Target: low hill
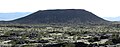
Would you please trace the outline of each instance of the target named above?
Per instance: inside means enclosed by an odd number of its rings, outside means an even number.
[[[83,9],[58,9],[54,10],[41,10],[29,15],[25,17],[20,18],[12,21],[13,23],[28,24],[59,24],[61,23],[74,24],[89,23],[103,23],[107,22],[107,21],[101,18],[90,12]]]

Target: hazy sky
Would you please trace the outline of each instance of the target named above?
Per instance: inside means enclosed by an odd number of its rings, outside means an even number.
[[[97,15],[101,17],[115,17],[120,16],[120,0],[0,0],[0,13],[4,13],[19,12],[34,12],[39,10],[54,9],[85,9],[92,12]]]

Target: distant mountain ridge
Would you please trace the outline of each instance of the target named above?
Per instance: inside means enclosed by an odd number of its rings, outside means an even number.
[[[107,22],[107,21],[101,18],[90,12],[83,9],[57,9],[55,10],[41,10],[29,15],[25,17],[20,18],[12,21],[13,23],[28,24],[51,24],[56,23],[54,24],[59,23],[65,23],[72,24],[87,23],[103,23]]]
[[[120,16],[116,17],[104,17],[104,19],[112,21],[120,21]]]
[[[33,12],[12,12],[10,13],[0,13],[0,21],[6,21],[13,20],[18,18],[23,17]]]

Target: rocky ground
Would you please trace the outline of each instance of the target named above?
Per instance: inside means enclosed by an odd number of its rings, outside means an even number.
[[[119,47],[120,45],[120,29],[118,24],[112,25],[83,25],[67,26],[63,25],[65,26],[55,25],[6,25],[2,24],[1,26],[0,24],[0,47],[93,47],[97,46],[106,47],[116,47],[114,46]]]

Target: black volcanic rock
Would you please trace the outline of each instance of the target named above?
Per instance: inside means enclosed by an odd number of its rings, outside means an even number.
[[[88,23],[100,23],[107,22],[107,21],[101,18],[90,12],[83,9],[58,9],[54,10],[41,10],[29,15],[25,17],[20,18],[12,21],[12,22],[16,23],[25,24],[48,24],[59,23],[57,24],[63,23],[67,23],[71,24],[69,23],[73,24]]]

